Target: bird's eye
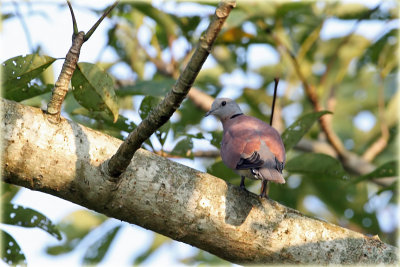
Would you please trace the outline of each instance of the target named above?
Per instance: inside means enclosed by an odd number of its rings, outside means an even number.
[[[226,105],[226,101],[222,101],[221,105],[224,106]]]

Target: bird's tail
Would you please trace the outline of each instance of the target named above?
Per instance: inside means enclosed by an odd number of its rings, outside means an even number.
[[[282,184],[286,183],[285,182],[285,178],[284,180],[282,173],[275,169],[264,168],[260,168],[262,169],[259,169],[259,173],[260,173],[263,179],[277,183]]]

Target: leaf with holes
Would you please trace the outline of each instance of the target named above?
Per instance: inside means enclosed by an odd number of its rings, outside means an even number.
[[[20,90],[19,91],[13,90],[5,93],[5,98],[19,102],[28,99],[47,93],[51,92],[55,85],[51,84],[43,85],[44,84],[39,84],[35,82],[30,82],[27,86],[27,87]]]
[[[285,166],[285,170],[292,173],[296,173],[304,175],[306,177],[314,179],[348,179],[349,177],[347,173],[344,170],[340,162],[336,159],[332,157],[325,154],[313,153],[305,153],[289,160]]]
[[[10,266],[14,266],[18,265],[22,266],[26,266],[26,259],[24,254],[19,245],[11,235],[10,235],[6,232],[2,230],[0,230],[0,234],[1,246],[2,249],[0,251],[1,259],[5,262]]]
[[[73,94],[78,103],[90,111],[107,111],[112,113],[115,122],[117,121],[119,109],[116,94],[115,94],[113,81],[110,75],[94,64],[81,62],[83,63],[78,63],[77,67],[72,77]]]
[[[147,96],[142,100],[140,107],[139,108],[139,114],[142,120],[143,120],[149,115],[153,108],[157,106],[161,101],[162,100],[161,97]]]
[[[61,235],[59,231],[51,221],[51,220],[41,213],[32,209],[23,207],[15,204],[3,203],[2,208],[2,223],[18,226],[31,228],[36,227],[41,229],[47,232],[59,240],[61,240]]]
[[[50,90],[46,85],[44,88],[37,88],[37,85],[31,83],[32,80],[36,78],[57,59],[47,56],[39,56],[37,53],[24,56],[19,56],[11,58],[2,63],[1,68],[1,73],[3,74],[2,87],[5,98],[13,100],[20,101],[38,95],[45,93],[44,90]]]
[[[285,146],[285,150],[287,151],[294,147],[309,130],[314,123],[316,121],[322,116],[326,114],[332,114],[331,112],[327,111],[319,111],[321,112],[310,113],[302,116],[291,125],[283,132],[282,136],[282,140]]]
[[[117,226],[107,232],[91,245],[87,249],[85,254],[83,260],[84,265],[93,265],[97,264],[102,261],[111,244],[119,230],[120,230],[121,226]]]
[[[380,166],[373,171],[365,175],[363,175],[352,181],[350,182],[353,183],[357,183],[362,181],[376,179],[388,177],[397,177],[398,175],[398,162],[396,161],[390,161]]]

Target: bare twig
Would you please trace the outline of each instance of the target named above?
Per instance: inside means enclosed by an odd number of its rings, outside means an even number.
[[[119,0],[116,0],[103,14],[98,20],[86,34],[85,33],[84,41],[87,41],[91,36],[94,32],[105,17],[111,12],[114,7],[118,4]]]
[[[270,124],[272,127],[273,119],[274,112],[275,106],[276,96],[278,84],[279,82],[279,78],[275,77],[277,78],[274,78],[274,87],[273,100],[271,110]]]
[[[381,131],[381,135],[379,139],[378,139],[366,150],[362,156],[363,159],[369,162],[370,162],[379,154],[384,150],[388,143],[389,137],[390,137],[389,130],[388,126],[385,119],[385,115],[384,90],[384,77],[380,77],[381,82],[379,87],[378,96],[378,114]]]
[[[315,111],[322,111],[323,109],[318,100],[317,94],[314,86],[309,83],[302,72],[298,62],[295,55],[282,43],[278,37],[274,33],[273,37],[279,47],[281,47],[289,56],[293,64],[295,71],[302,83],[306,94],[308,98],[313,106]],[[333,130],[330,123],[325,119],[329,116],[322,116],[320,119],[320,123],[323,130],[326,135],[328,140],[330,143],[338,153],[339,155],[344,157],[347,152],[343,144],[339,138]]]
[[[129,134],[127,138],[108,162],[108,173],[115,178],[120,176],[128,166],[136,150],[140,148],[143,142],[147,139],[160,127],[169,120],[172,115],[186,96],[196,78],[211,50],[213,44],[231,10],[235,5],[235,1],[222,0],[220,3],[205,33],[200,39],[200,41],[190,61],[175,84],[158,106],[151,111],[147,118],[143,120],[135,130]]]
[[[50,101],[47,107],[47,112],[50,116],[48,117],[49,121],[57,124],[60,120],[61,107],[64,99],[68,91],[68,86],[71,80],[72,76],[74,72],[79,58],[80,50],[84,42],[84,32],[82,31],[77,34],[78,35],[73,35],[72,45],[66,56],[62,69],[54,88],[52,92],[52,96]]]
[[[368,173],[374,170],[375,166],[371,164],[356,154],[351,152],[346,149],[341,141],[332,128],[331,119],[329,116],[322,116],[319,121],[322,129],[327,137],[329,142],[335,150],[342,162],[344,167],[351,172],[360,175]],[[306,94],[308,98],[313,106],[315,111],[322,111],[323,109],[319,102],[314,86],[309,83],[302,72],[298,62],[295,56],[279,39],[276,35],[272,35],[277,44],[284,52],[288,54],[293,64],[295,71],[302,83]],[[387,183],[383,183],[377,179],[371,180],[371,181],[378,185],[383,186],[387,186]],[[334,102],[331,101],[330,106],[334,108]]]
[[[76,67],[78,61],[81,48],[84,42],[87,41],[107,14],[115,7],[119,0],[117,0],[111,7],[107,9],[100,19],[94,24],[87,34],[82,31],[78,32],[78,28],[73,10],[71,5],[69,1],[67,1],[68,6],[70,10],[73,23],[72,45],[67,54],[61,72],[53,89],[51,99],[47,106],[48,120],[53,123],[58,123],[60,120],[60,116],[62,104],[66,95],[68,91],[68,87]]]
[[[73,34],[76,35],[77,35],[79,31],[78,28],[76,20],[72,6],[70,2],[70,1],[67,0],[67,3],[71,14],[73,26]]]

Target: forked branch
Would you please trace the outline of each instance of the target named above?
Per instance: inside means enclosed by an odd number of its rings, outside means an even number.
[[[146,140],[160,127],[169,120],[172,115],[180,105],[188,93],[210,52],[213,44],[225,21],[233,7],[235,7],[235,1],[227,0],[220,1],[220,3],[205,33],[200,39],[200,41],[191,59],[181,74],[173,87],[164,98],[139,125],[135,130],[131,132],[127,138],[112,157],[108,163],[108,173],[115,178],[119,177],[126,169],[131,161],[135,152],[141,147],[142,143]]]
[[[68,87],[77,64],[79,57],[81,48],[84,42],[88,40],[93,33],[101,22],[111,11],[117,4],[118,0],[114,4],[107,9],[102,16],[92,27],[86,35],[82,30],[79,33],[77,24],[73,10],[70,2],[66,1],[70,10],[73,24],[72,45],[67,54],[65,60],[63,64],[62,69],[53,89],[51,99],[47,107],[48,118],[50,122],[54,123],[58,123],[60,120],[61,107],[65,97],[68,91]]]

